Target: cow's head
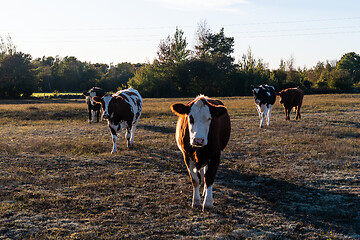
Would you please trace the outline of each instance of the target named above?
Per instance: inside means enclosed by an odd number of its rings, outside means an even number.
[[[208,145],[208,135],[212,118],[221,116],[227,112],[226,107],[222,106],[216,106],[207,101],[204,96],[200,96],[193,101],[185,105],[181,103],[176,103],[171,106],[171,110],[178,115],[181,116],[186,115],[188,125],[190,137],[190,143],[192,146],[201,147]]]
[[[97,87],[94,87],[92,88],[88,91],[83,92],[83,95],[88,99],[89,99],[92,105],[94,105],[97,103],[92,99],[96,96],[98,96],[102,97],[105,93],[102,89]]]
[[[280,97],[280,104],[284,104],[284,103],[288,102],[289,95],[286,90],[282,90],[281,92],[277,92],[276,95]]]
[[[94,91],[89,91],[87,92],[83,92],[83,94],[88,100],[89,98],[90,103],[93,105],[95,105],[96,104],[93,99],[96,95],[96,92]]]
[[[257,87],[255,87],[252,85],[251,84],[251,89],[254,97],[255,103],[259,105],[260,104],[262,100],[266,99],[266,95],[267,95],[271,94],[267,91],[267,89],[261,85]]]
[[[123,101],[123,98],[120,96],[112,96],[107,94],[102,97],[97,96],[93,97],[93,99],[96,103],[100,103],[102,107],[103,111],[103,119],[109,119],[112,117],[113,117],[115,110],[115,104],[121,101]]]

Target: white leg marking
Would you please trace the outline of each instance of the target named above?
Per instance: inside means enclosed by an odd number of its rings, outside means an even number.
[[[206,172],[208,168],[207,164],[206,166],[202,168],[200,172],[201,176],[201,184],[205,184],[204,185],[202,196],[205,196],[206,192],[205,179],[204,177]]]
[[[117,151],[117,141],[118,137],[116,135],[112,135],[113,147],[111,154],[112,153],[118,152]]]
[[[127,142],[127,147],[131,147],[130,140],[130,131],[129,133],[128,128],[126,128],[125,131],[125,138]]]
[[[201,199],[199,189],[199,179],[197,175],[197,170],[194,162],[190,160],[189,167],[190,169],[190,173],[193,180],[193,192],[192,207],[200,207],[201,205]]]
[[[206,208],[212,208],[213,206],[213,198],[212,189],[212,185],[208,187],[207,187],[204,201],[203,206],[203,211]]]
[[[272,112],[273,105],[270,105],[268,110],[267,117],[267,126],[270,126],[271,110]]]
[[[262,109],[260,110],[262,110],[261,114],[261,118],[260,127],[261,129],[264,125],[264,120],[267,113],[268,109],[265,105],[262,105]]]
[[[92,118],[91,122],[95,122],[95,115],[96,115],[95,111],[91,110],[92,114]]]
[[[134,138],[136,127],[136,123],[132,126],[131,130],[130,141],[130,145],[133,146],[134,144]]]

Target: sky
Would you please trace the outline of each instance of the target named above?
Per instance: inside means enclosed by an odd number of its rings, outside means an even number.
[[[155,59],[160,41],[174,34],[177,27],[183,31],[188,44],[188,49],[193,50],[196,43],[196,31],[200,23],[206,22],[207,26],[213,33],[218,33],[224,27],[225,36],[235,38],[233,57],[237,63],[250,48],[255,59],[262,59],[271,70],[279,67],[281,59],[285,61],[293,59],[295,67],[312,68],[319,62],[339,60],[346,52],[360,53],[360,1],[356,0],[167,0],[60,0],[9,0],[1,2],[0,27],[0,36],[4,38],[9,35],[17,50],[31,55],[33,59],[45,56],[59,57],[74,56],[81,61],[96,63],[117,64],[123,62],[140,63],[151,62]]]

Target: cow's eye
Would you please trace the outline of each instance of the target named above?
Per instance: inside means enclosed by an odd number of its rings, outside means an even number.
[[[193,116],[189,116],[190,124],[194,124],[194,120]]]

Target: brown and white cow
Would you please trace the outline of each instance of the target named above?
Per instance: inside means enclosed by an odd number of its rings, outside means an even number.
[[[280,102],[283,106],[285,111],[285,116],[286,114],[285,120],[290,120],[290,113],[293,107],[295,107],[296,113],[296,119],[301,119],[300,109],[302,105],[304,94],[303,90],[302,90],[298,87],[296,88],[290,88],[280,91],[282,92],[276,93],[276,94],[280,96]]]
[[[131,88],[122,90],[112,95],[106,95],[101,98],[96,96],[92,99],[96,102],[100,103],[104,112],[102,117],[108,121],[108,125],[112,134],[113,146],[111,153],[115,153],[117,150],[117,140],[118,138],[116,133],[121,131],[122,127],[126,129],[125,137],[127,141],[127,147],[133,147],[135,130],[142,111],[142,106],[143,102],[141,97],[137,90]]]
[[[179,116],[176,129],[176,139],[178,147],[182,151],[185,163],[191,179],[193,187],[193,192],[192,207],[201,207],[201,199],[199,189],[201,183],[204,179],[204,193],[205,197],[202,206],[203,210],[213,207],[213,202],[212,189],[216,174],[220,161],[220,153],[226,146],[229,140],[231,129],[230,118],[228,114],[227,109],[220,100],[210,98],[200,95],[194,100],[186,104],[176,103],[171,106],[171,110]]]

